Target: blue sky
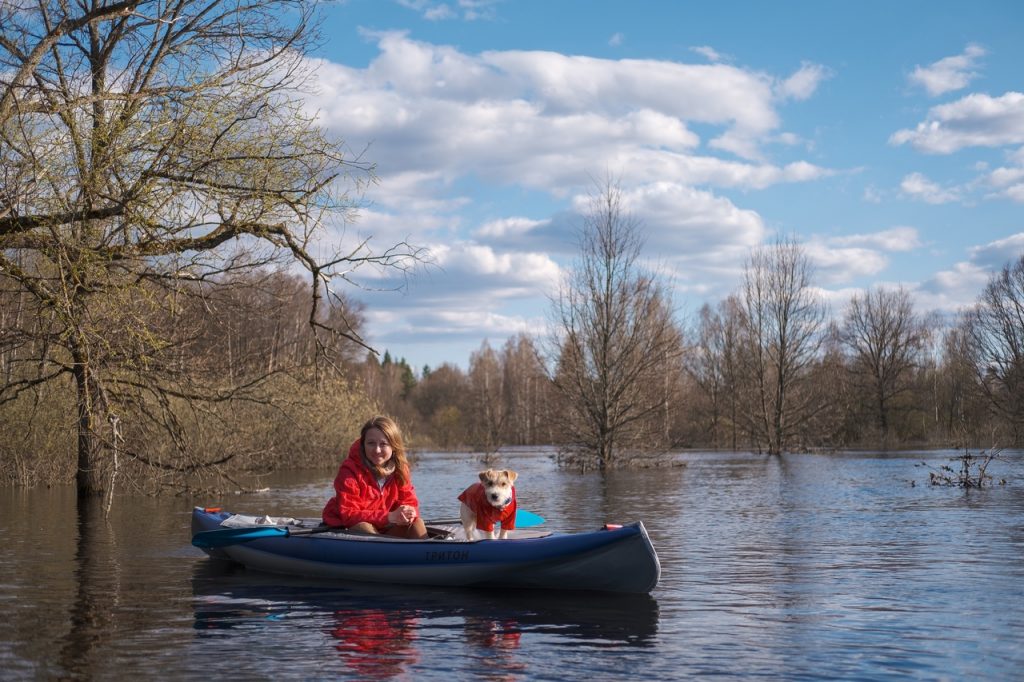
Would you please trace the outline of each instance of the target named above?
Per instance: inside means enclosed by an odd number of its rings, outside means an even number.
[[[403,239],[430,250],[432,263],[399,280],[393,272],[357,271],[352,278],[364,287],[347,292],[367,304],[367,341],[420,369],[448,362],[464,367],[485,338],[495,350],[518,331],[544,335],[558,278],[573,262],[581,209],[598,180],[614,175],[646,236],[645,258],[670,274],[681,322],[736,290],[749,250],[783,236],[800,239],[816,266],[818,286],[838,316],[853,293],[873,285],[902,285],[912,292],[919,311],[953,311],[974,301],[992,271],[1024,252],[1024,5],[1018,2],[682,2],[571,0],[351,0],[327,5],[324,46],[315,55],[317,90],[307,104],[327,128],[376,165],[380,182],[367,192],[359,220],[333,232],[330,248],[365,238],[378,250]]]

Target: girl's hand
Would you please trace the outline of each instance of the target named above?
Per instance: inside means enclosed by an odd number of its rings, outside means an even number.
[[[402,505],[388,513],[388,521],[396,525],[405,526],[410,525],[416,519],[417,515],[416,509],[408,505]]]

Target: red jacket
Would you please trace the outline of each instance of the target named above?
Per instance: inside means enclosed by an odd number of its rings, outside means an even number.
[[[477,483],[472,485],[460,494],[458,499],[464,503],[476,513],[477,526],[481,531],[492,532],[495,522],[500,522],[503,530],[515,530],[516,503],[515,487],[511,491],[511,502],[503,508],[494,507],[487,501],[484,487],[482,483]]]
[[[378,486],[375,476],[363,460],[361,442],[358,438],[350,448],[347,457],[340,466],[334,482],[335,494],[323,508],[322,518],[325,525],[348,527],[360,522],[368,522],[381,531],[389,525],[388,513],[401,505],[413,506],[419,513],[419,505],[412,482],[400,486],[395,476],[389,476],[382,488]]]

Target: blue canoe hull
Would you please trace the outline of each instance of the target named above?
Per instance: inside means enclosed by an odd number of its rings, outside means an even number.
[[[269,537],[203,550],[213,557],[231,560],[252,569],[281,574],[333,580],[445,586],[486,586],[572,590],[591,590],[628,593],[649,593],[658,583],[661,565],[642,522],[590,532],[533,536],[504,540],[408,540],[385,537],[334,533]],[[192,534],[216,529],[233,514],[196,507],[192,515]]]

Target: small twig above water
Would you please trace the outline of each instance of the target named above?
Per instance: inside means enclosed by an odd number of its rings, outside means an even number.
[[[944,464],[937,467],[923,461],[918,465],[929,469],[929,483],[934,486],[940,486],[970,488],[981,488],[992,483],[993,477],[986,471],[993,460],[1004,460],[1001,456],[1002,449],[995,447],[975,453],[965,449],[965,453],[949,460],[954,465]],[[1005,479],[1000,479],[999,484],[1005,484]]]

